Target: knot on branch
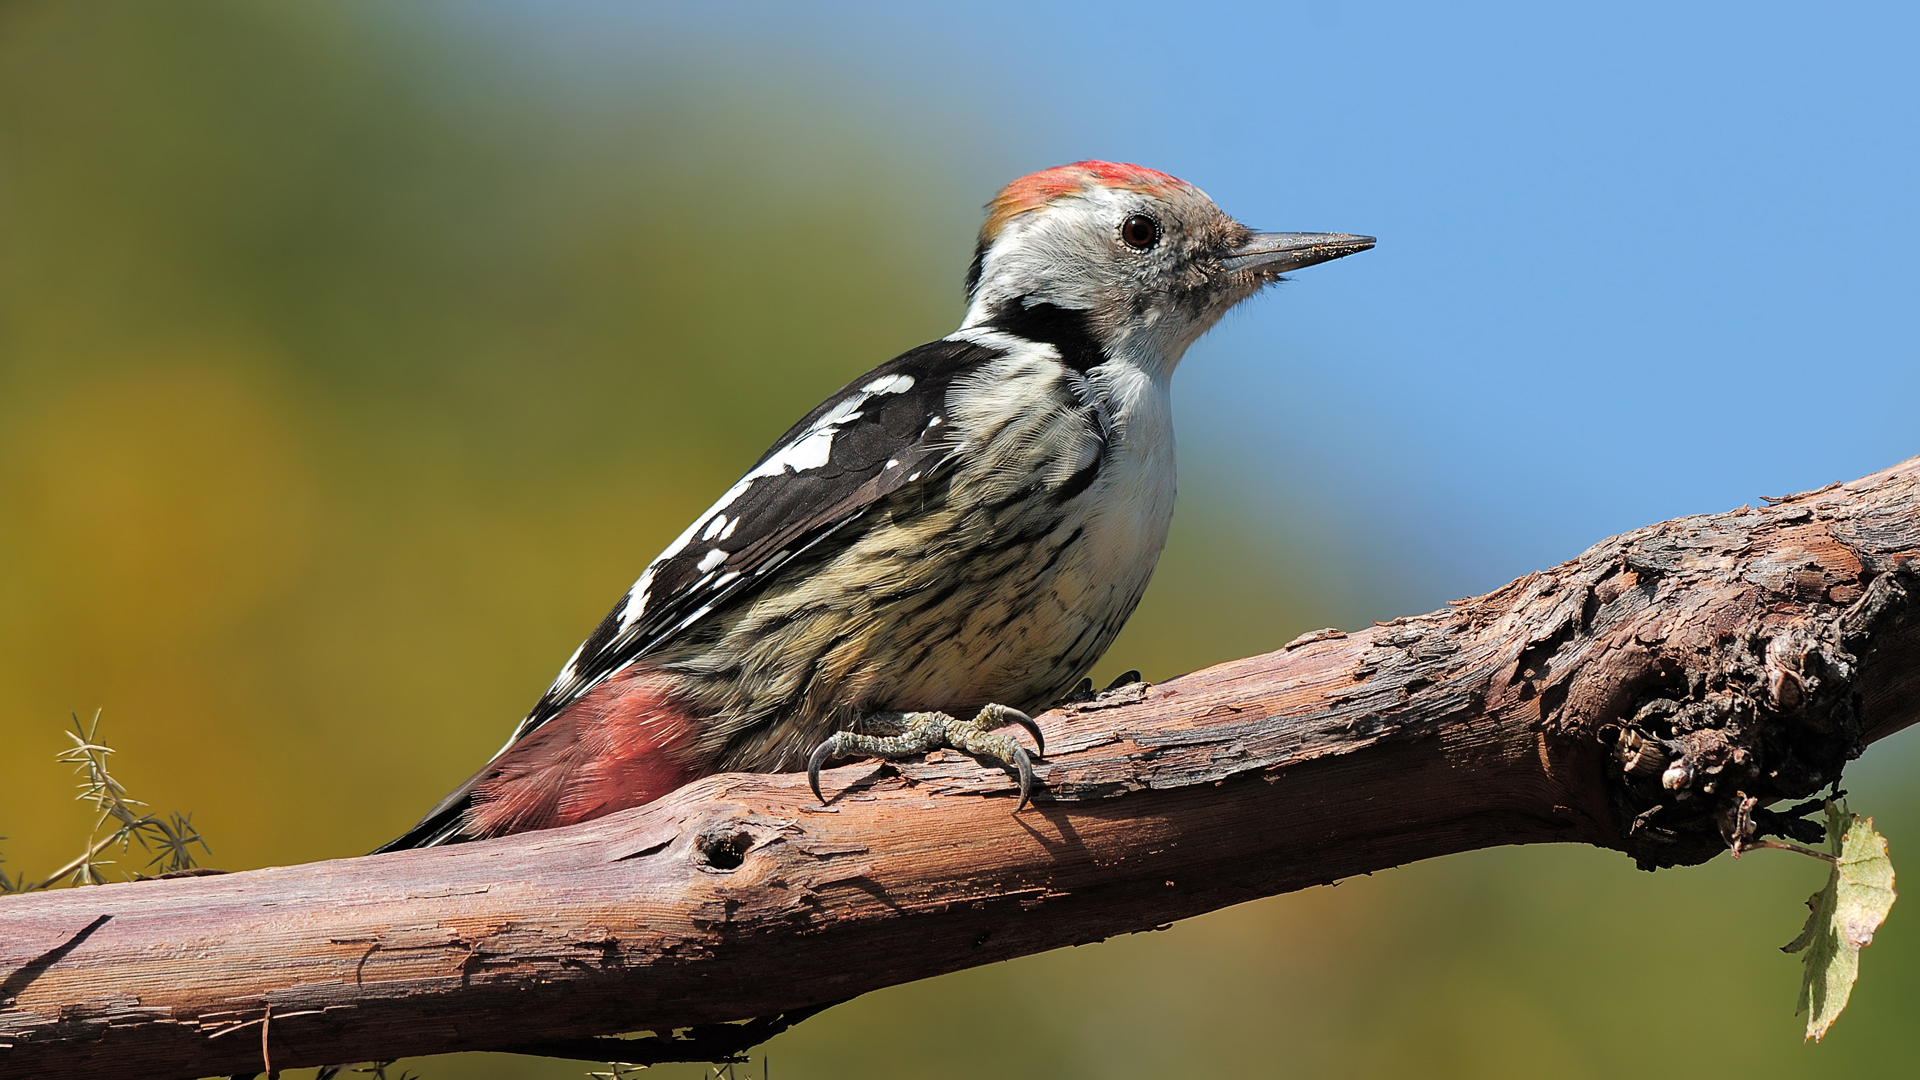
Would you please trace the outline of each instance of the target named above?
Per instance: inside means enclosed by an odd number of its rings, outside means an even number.
[[[1794,813],[1771,813],[1768,803],[1804,798],[1839,779],[1844,765],[1866,748],[1858,650],[1912,618],[1915,576],[1905,569],[1879,573],[1855,558],[1838,566],[1812,561],[1783,576],[1755,566],[1744,574],[1746,589],[1711,588],[1680,573],[1684,560],[1623,559],[1628,575],[1654,577],[1641,617],[1626,616],[1597,646],[1637,653],[1630,677],[1598,694],[1574,687],[1575,705],[1612,706],[1565,719],[1586,720],[1615,763],[1609,794],[1621,833],[1619,845],[1645,869],[1697,863],[1768,834],[1816,843],[1822,829]],[[1698,597],[1661,594],[1667,589],[1699,591]],[[1666,565],[1645,575],[1657,560]]]

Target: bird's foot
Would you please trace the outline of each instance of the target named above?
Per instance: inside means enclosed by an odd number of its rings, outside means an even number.
[[[886,713],[870,717],[860,726],[886,728],[887,734],[872,734],[853,731],[837,731],[815,749],[808,762],[808,775],[813,794],[823,802],[818,775],[823,762],[835,758],[870,755],[894,760],[947,747],[978,757],[990,758],[1017,772],[1020,795],[1016,813],[1030,802],[1033,757],[1044,756],[1044,739],[1038,725],[1023,712],[997,704],[987,704],[971,720],[963,721],[941,712]],[[1036,749],[1032,754],[1012,736],[997,730],[1013,723],[1025,728],[1036,740]]]

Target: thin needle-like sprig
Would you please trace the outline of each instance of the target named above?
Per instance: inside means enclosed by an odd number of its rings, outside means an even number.
[[[58,761],[74,765],[81,777],[79,801],[92,802],[99,814],[81,854],[39,882],[28,882],[23,873],[13,880],[0,873],[0,893],[24,892],[50,888],[69,878],[72,885],[101,884],[107,880],[102,868],[112,863],[97,857],[118,843],[123,854],[135,840],[153,855],[145,867],[166,873],[195,868],[196,863],[190,849],[195,843],[210,855],[210,847],[193,826],[190,814],[172,813],[165,817],[143,812],[146,802],[133,798],[109,770],[108,757],[115,751],[98,739],[99,710],[85,725],[73,714],[73,730],[66,734],[73,744],[57,756]],[[98,834],[110,822],[115,825],[104,837]]]

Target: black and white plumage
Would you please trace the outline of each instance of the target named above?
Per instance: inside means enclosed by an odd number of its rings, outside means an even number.
[[[602,680],[629,665],[741,593],[763,586],[772,572],[832,537],[880,500],[907,485],[933,482],[951,460],[954,443],[946,417],[946,399],[956,379],[1005,354],[1003,349],[948,338],[908,351],[849,383],[790,428],[739,481],[659,555],[583,643],[509,741],[509,745],[561,711]]]
[[[1176,489],[1169,381],[1185,349],[1228,309],[1289,270],[1369,248],[1373,240],[1341,234],[1253,234],[1188,184],[1140,167],[1084,161],[1017,180],[993,200],[967,280],[970,307],[959,331],[872,369],[814,408],[654,561],[572,657],[496,757],[389,849],[468,839],[576,821],[651,800],[693,777],[728,770],[788,771],[850,753],[909,753],[944,744],[1019,766],[1024,802],[1028,753],[992,728],[1057,699],[1091,667],[1115,637],[1143,593],[1167,534]]]

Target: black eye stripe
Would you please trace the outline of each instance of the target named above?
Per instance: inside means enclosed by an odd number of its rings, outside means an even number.
[[[1120,233],[1122,241],[1129,246],[1138,250],[1144,250],[1153,246],[1160,239],[1161,231],[1159,224],[1150,216],[1143,213],[1130,214],[1122,223]]]

